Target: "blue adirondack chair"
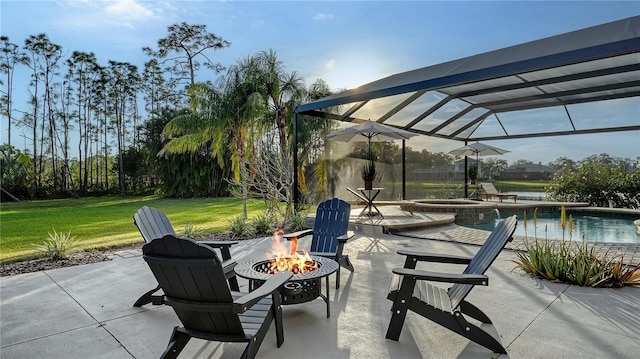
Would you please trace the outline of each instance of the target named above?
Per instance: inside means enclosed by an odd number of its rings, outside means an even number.
[[[517,217],[514,215],[500,222],[494,229],[483,245],[472,258],[442,254],[427,253],[410,250],[399,250],[398,254],[406,256],[404,267],[392,269],[394,274],[387,298],[393,301],[392,315],[386,336],[387,339],[398,341],[408,309],[497,353],[507,353],[498,339],[477,326],[468,322],[464,315],[471,317],[483,323],[492,323],[488,316],[475,306],[465,300],[470,291],[477,285],[488,285],[488,278],[484,273],[494,261],[507,242],[511,240],[517,224]],[[415,269],[417,261],[459,264],[468,264],[462,274],[441,273]],[[454,283],[449,289],[429,284],[428,281]]]
[[[350,210],[350,204],[338,198],[334,198],[323,202],[318,205],[313,229],[309,229],[283,235],[283,237],[292,242],[292,253],[297,250],[297,239],[309,235],[313,235],[310,249],[308,254],[331,258],[336,261],[339,265],[336,277],[336,288],[340,287],[340,267],[343,267],[352,272],[354,268],[349,259],[348,255],[343,255],[343,249],[346,242],[354,236],[354,232],[347,230],[349,222]]]

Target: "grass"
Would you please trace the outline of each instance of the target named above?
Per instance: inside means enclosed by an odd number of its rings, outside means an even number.
[[[5,263],[35,258],[43,255],[33,246],[42,244],[53,230],[70,234],[75,237],[78,250],[89,250],[109,248],[141,243],[142,239],[133,222],[133,215],[138,208],[145,205],[157,208],[165,212],[170,219],[176,231],[180,234],[187,225],[196,226],[205,233],[218,233],[227,231],[229,225],[228,220],[242,213],[242,202],[234,198],[182,199],[166,199],[155,196],[143,197],[108,197],[35,201],[26,201],[15,203],[3,203],[0,207],[0,263]],[[257,204],[249,202],[249,220],[255,217],[263,211]]]
[[[546,187],[548,186],[548,182],[546,181],[495,181],[494,184],[495,187],[504,192],[545,192]]]
[[[406,190],[409,198],[448,198],[449,194],[456,196],[463,197],[464,184],[461,179],[460,181],[406,181]],[[545,192],[545,188],[549,183],[545,181],[492,181],[497,189],[504,192]],[[396,188],[401,188],[401,182],[395,184]],[[470,190],[474,190],[475,186],[470,184]],[[483,182],[483,179],[478,182]]]

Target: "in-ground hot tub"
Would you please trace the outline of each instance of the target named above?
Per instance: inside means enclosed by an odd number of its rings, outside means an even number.
[[[496,203],[482,201],[459,199],[434,199],[432,200],[427,199],[423,200],[417,200],[413,201],[413,210],[417,212],[432,212],[455,213],[456,217],[455,223],[462,225],[473,225],[493,223],[499,216]]]

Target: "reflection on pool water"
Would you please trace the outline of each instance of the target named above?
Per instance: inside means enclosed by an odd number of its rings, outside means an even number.
[[[574,224],[574,232],[570,239],[577,240],[584,240],[592,242],[609,242],[640,243],[640,237],[637,226],[633,222],[635,217],[610,215],[598,215],[571,213],[567,213],[567,223],[564,238],[570,240],[568,225],[568,219],[570,214],[573,218]],[[534,229],[534,224],[532,216],[527,216],[526,232],[523,219],[521,215],[518,216],[518,225],[515,234],[530,237],[528,238],[551,239],[563,239],[563,233],[559,213],[539,213],[537,217],[537,223]],[[487,230],[492,230],[495,224],[486,224],[482,225],[474,225],[469,227]]]

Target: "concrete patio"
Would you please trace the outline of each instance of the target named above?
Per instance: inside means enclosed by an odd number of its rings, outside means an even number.
[[[478,248],[477,244],[440,240],[433,240],[378,233],[368,227],[358,225],[356,235],[346,246],[345,253],[349,254],[356,270],[353,274],[343,270],[340,290],[335,289],[335,275],[331,275],[331,318],[326,318],[326,308],[322,299],[284,307],[285,343],[280,349],[276,347],[273,325],[258,353],[260,358],[554,358],[636,358],[640,353],[640,288],[608,289],[593,289],[539,280],[513,269],[514,251],[505,249],[487,273],[490,279],[488,287],[476,287],[467,299],[486,312],[494,323],[488,330],[499,333],[508,355],[498,355],[413,313],[408,315],[400,340],[396,342],[385,339],[391,304],[386,298],[392,268],[402,266],[404,258],[396,254],[397,249],[408,248],[463,255],[473,255]],[[132,304],[142,293],[154,287],[156,282],[138,250],[132,250],[111,261],[87,265],[1,278],[0,291],[0,358],[158,358],[165,348],[173,327],[180,324],[170,307],[149,305],[133,309]],[[180,358],[238,358],[243,348],[242,344],[223,344],[192,339]],[[270,237],[241,242],[233,248],[232,253],[237,261],[262,255],[270,249]],[[429,270],[460,272],[460,266],[433,264]],[[456,231],[462,237],[472,232]],[[242,290],[246,290],[247,283],[241,280]]]

